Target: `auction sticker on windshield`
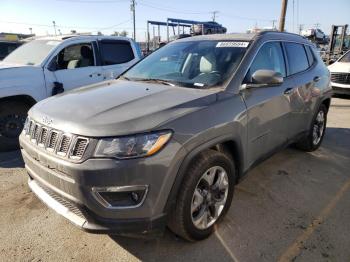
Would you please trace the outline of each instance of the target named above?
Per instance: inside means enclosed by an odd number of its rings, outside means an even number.
[[[218,42],[216,46],[217,47],[221,48],[234,47],[246,48],[249,44],[249,42],[240,42],[229,41],[225,42]]]

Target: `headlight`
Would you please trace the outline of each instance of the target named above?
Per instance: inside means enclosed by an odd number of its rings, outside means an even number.
[[[172,131],[162,131],[158,132],[137,135],[112,138],[101,139],[98,144],[95,152],[95,156],[100,157],[130,158],[137,157],[150,156],[154,154],[160,150],[169,140],[172,134]]]

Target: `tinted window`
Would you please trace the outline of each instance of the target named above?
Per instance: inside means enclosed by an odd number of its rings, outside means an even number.
[[[288,60],[289,68],[290,70],[290,74],[295,74],[301,72],[305,70],[309,67],[307,56],[305,52],[305,50],[302,44],[292,43],[286,42],[285,44]]]
[[[102,58],[104,65],[109,65],[125,63],[130,61],[134,58],[134,54],[131,46],[129,42],[125,41],[102,41],[101,44],[101,50]]]
[[[286,76],[285,63],[283,53],[280,42],[269,42],[265,44],[264,44],[259,51],[255,57],[247,76],[246,81],[251,82],[251,76],[258,70],[272,70],[281,73],[284,78]]]
[[[306,49],[307,56],[309,63],[310,66],[313,65],[315,58],[314,60],[314,56],[310,46],[305,46],[305,51]]]

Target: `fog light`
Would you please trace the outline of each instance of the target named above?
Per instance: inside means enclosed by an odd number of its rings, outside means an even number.
[[[117,209],[133,208],[138,207],[142,205],[145,199],[148,190],[148,186],[144,185],[145,186],[135,186],[113,187],[104,187],[106,188],[96,187],[92,188],[93,194],[97,201],[104,206],[108,208]]]

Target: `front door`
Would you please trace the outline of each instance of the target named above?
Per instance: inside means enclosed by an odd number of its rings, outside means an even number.
[[[63,87],[64,91],[67,91],[79,87],[103,81],[102,70],[100,66],[96,66],[96,62],[94,50],[91,43],[80,43],[70,45],[61,50],[55,58],[55,69],[51,71],[45,69],[45,74],[48,90],[50,93],[50,86],[53,90],[58,85]]]
[[[293,83],[292,79],[286,77],[286,66],[282,47],[280,42],[268,42],[262,46],[255,57],[245,78],[244,82],[247,83],[251,82],[253,73],[262,69],[273,70],[282,74],[284,81],[281,85],[275,86],[258,87],[246,89],[242,91],[243,98],[247,107],[247,114],[248,120],[247,124],[248,136],[248,152],[247,159],[250,165],[287,142],[288,136],[287,124],[289,119],[290,109],[289,98],[285,95],[285,91],[293,87]]]

